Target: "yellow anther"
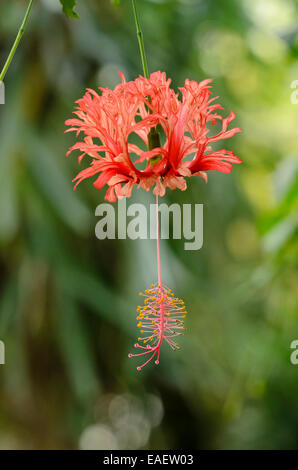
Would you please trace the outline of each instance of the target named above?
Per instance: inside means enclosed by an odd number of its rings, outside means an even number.
[[[140,333],[143,334],[144,332],[144,330],[140,330]]]
[[[142,296],[144,294],[141,292],[140,291],[139,296]]]
[[[141,327],[142,325],[142,323],[140,321],[137,325],[137,327]]]

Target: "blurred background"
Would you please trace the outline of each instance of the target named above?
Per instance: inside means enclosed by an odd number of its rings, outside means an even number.
[[[94,231],[96,223],[95,209],[105,196],[85,180],[74,193],[72,180],[78,171],[76,157],[65,158],[66,149],[75,142],[75,134],[64,134],[64,121],[71,116],[74,101],[82,96],[86,87],[113,87],[119,82],[118,69],[130,80],[142,73],[130,2],[123,0],[117,9],[107,0],[78,0],[79,20],[69,20],[63,15],[58,0],[35,1],[28,26],[6,79],[6,104],[0,106],[0,339],[6,343],[6,364],[0,366],[0,449],[264,449],[289,449],[298,448],[298,365],[290,364],[291,342],[298,339],[297,287],[298,105],[291,104],[291,83],[298,78],[298,2],[291,0],[138,0],[150,70],[165,70],[177,87],[182,85],[186,77],[197,80],[214,77],[215,92],[228,113],[232,107],[244,132],[225,143],[244,161],[229,175],[210,173],[208,186],[199,178],[188,179],[188,191],[167,193],[165,203],[204,203],[204,246],[199,252],[184,251],[183,240],[162,241],[163,279],[187,305],[189,314],[180,352],[172,353],[164,346],[159,367],[150,366],[138,373],[136,360],[128,359],[137,335],[135,309],[139,302],[138,292],[156,281],[155,241],[97,240]],[[28,1],[0,1],[0,64],[4,62],[14,40]],[[153,195],[134,190],[131,202],[153,202]]]

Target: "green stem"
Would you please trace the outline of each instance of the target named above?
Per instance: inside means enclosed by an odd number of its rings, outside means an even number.
[[[139,46],[141,57],[144,75],[145,78],[149,78],[148,68],[143,39],[143,34],[140,26],[137,9],[136,6],[136,1],[132,0],[132,4],[135,20],[137,35]]]
[[[23,35],[25,28],[33,2],[33,0],[30,0],[27,10],[22,23],[19,30],[16,38],[8,57],[0,75],[0,81],[3,81],[11,62],[13,58],[19,43]]]
[[[136,1],[132,0],[132,5],[134,13],[136,27],[137,35],[142,62],[143,67],[144,77],[148,79],[149,75],[147,62],[144,45],[143,36],[139,21],[136,5]],[[160,135],[156,128],[152,127],[148,134],[148,150],[152,150],[155,148],[161,147]],[[160,161],[162,157],[160,154],[156,156],[151,158],[149,163],[153,166],[159,161]],[[147,98],[150,100],[150,97]],[[148,111],[151,113],[151,110]]]

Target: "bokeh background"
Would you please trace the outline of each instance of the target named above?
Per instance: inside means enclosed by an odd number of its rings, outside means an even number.
[[[165,70],[177,87],[183,84],[185,77],[197,80],[213,77],[216,91],[229,112],[232,107],[244,132],[226,142],[244,161],[229,175],[210,173],[208,186],[199,178],[189,181],[187,192],[173,191],[164,198],[169,203],[204,203],[204,247],[196,252],[184,251],[183,241],[161,241],[164,279],[185,302],[190,312],[181,352],[172,353],[164,346],[159,367],[148,366],[142,373],[136,372],[137,361],[127,359],[137,334],[135,309],[139,302],[138,292],[156,280],[155,241],[97,240],[94,231],[97,220],[94,211],[105,195],[86,181],[73,193],[72,179],[78,171],[76,157],[65,158],[66,149],[74,142],[74,134],[64,134],[64,121],[71,116],[74,101],[83,95],[85,87],[114,86],[119,80],[118,69],[132,80],[141,70],[130,1],[124,0],[116,10],[108,0],[78,0],[79,20],[68,20],[62,13],[58,0],[35,1],[28,27],[6,79],[6,104],[0,106],[0,336],[6,347],[6,364],[0,366],[0,448],[7,449],[138,449],[291,449],[298,448],[298,366],[290,364],[291,342],[298,338],[297,294],[298,106],[291,103],[291,83],[298,78],[297,0],[138,0],[150,70]],[[0,1],[0,59],[3,64],[16,34],[28,1]],[[140,191],[133,193],[132,201],[154,202],[152,195]]]

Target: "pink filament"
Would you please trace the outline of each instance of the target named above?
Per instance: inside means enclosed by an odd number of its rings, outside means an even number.
[[[135,347],[144,350],[136,354],[129,354],[129,357],[134,357],[151,355],[142,365],[137,367],[137,370],[141,370],[145,366],[156,356],[155,363],[159,365],[160,346],[164,339],[173,350],[180,349],[178,345],[174,342],[173,338],[184,333],[184,319],[186,315],[185,307],[183,301],[175,297],[171,290],[166,287],[162,284],[160,253],[159,220],[158,200],[158,194],[156,200],[157,238],[157,253],[158,285],[152,285],[152,288],[145,291],[145,305],[142,310],[139,306],[137,320],[139,320],[138,327],[141,328],[141,334],[146,334],[138,341],[144,341],[144,346],[136,342]]]
[[[159,286],[162,286],[161,266],[160,255],[160,247],[159,228],[159,214],[158,197],[158,193],[156,196],[156,217],[157,235],[157,257],[158,275],[158,282]]]

